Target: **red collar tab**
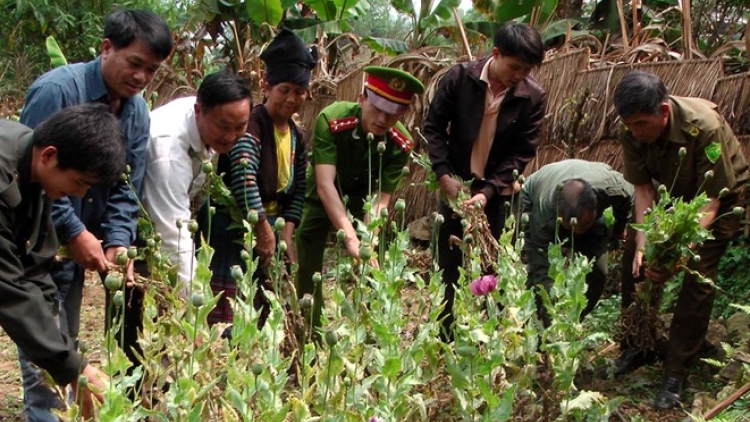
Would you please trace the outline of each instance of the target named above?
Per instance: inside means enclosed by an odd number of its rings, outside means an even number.
[[[355,116],[350,116],[352,117],[347,117],[336,119],[329,120],[329,127],[332,133],[335,133],[353,129],[359,124],[359,119]]]
[[[389,137],[394,140],[399,147],[406,153],[410,153],[414,146],[414,142],[407,136],[402,132],[394,127],[392,127],[388,132]]]

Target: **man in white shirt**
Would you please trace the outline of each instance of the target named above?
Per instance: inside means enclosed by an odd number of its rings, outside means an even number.
[[[154,224],[154,228],[161,236],[161,253],[169,258],[172,264],[178,265],[178,276],[183,293],[187,291],[194,274],[194,244],[186,222],[195,216],[190,204],[202,190],[205,180],[202,167],[205,162],[209,162],[215,153],[227,153],[245,133],[252,103],[250,90],[245,81],[238,76],[227,72],[218,72],[205,77],[195,97],[179,98],[151,112],[151,136],[147,151],[147,158],[144,182],[144,205]],[[177,220],[185,222],[178,228]]]

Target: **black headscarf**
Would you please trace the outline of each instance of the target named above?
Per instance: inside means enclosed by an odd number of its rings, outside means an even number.
[[[308,48],[299,36],[287,28],[283,28],[260,55],[266,66],[266,80],[271,86],[284,82],[290,82],[308,89],[311,71],[317,61],[317,51]]]

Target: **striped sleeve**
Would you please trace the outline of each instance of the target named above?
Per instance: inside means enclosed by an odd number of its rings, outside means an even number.
[[[285,220],[293,222],[298,225],[301,219],[306,188],[306,182],[307,152],[304,143],[300,143],[296,152],[294,168],[294,195],[288,208],[282,210],[281,215]]]
[[[260,141],[253,135],[246,133],[230,151],[230,163],[231,184],[230,189],[237,203],[241,209],[250,210],[255,210],[262,216],[266,215],[262,203],[256,178],[260,165]]]

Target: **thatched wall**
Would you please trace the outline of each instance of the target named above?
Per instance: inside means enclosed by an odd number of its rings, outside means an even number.
[[[583,145],[602,139],[615,138],[617,121],[612,98],[615,87],[624,75],[634,70],[641,70],[653,73],[660,77],[664,82],[671,94],[712,99],[717,80],[724,74],[721,60],[715,60],[696,60],[677,62],[665,62],[634,64],[623,64],[610,67],[580,71],[572,75],[559,76],[573,82],[570,84],[575,87],[576,93],[586,93],[587,97],[583,107],[584,120],[573,134],[569,133],[576,120],[572,112],[574,107],[559,109],[548,108],[548,114],[555,114],[543,143],[557,144],[566,139],[573,139]]]
[[[541,138],[546,140],[551,129],[562,123],[558,120],[566,113],[561,112],[557,113],[554,111],[562,111],[565,103],[575,94],[576,86],[571,81],[580,70],[588,68],[590,58],[589,49],[582,49],[568,53],[557,55],[546,61],[534,74],[537,81],[547,90],[547,117],[543,122]]]
[[[712,100],[717,104],[721,112],[732,126],[735,133],[744,135],[750,133],[750,73],[746,73],[719,78],[716,87]]]

